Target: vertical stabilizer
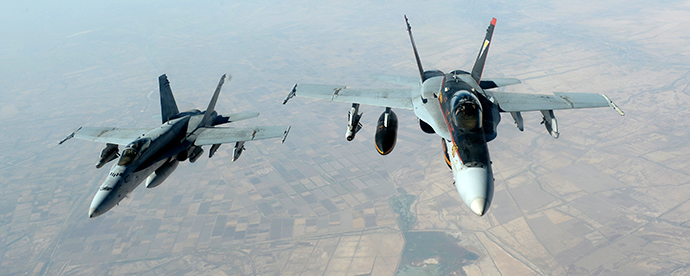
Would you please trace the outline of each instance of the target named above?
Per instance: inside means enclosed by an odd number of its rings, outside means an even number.
[[[206,127],[211,126],[213,122],[210,118],[215,109],[216,103],[222,87],[226,78],[226,77],[225,73],[221,78],[219,82],[212,98],[207,109],[206,110],[201,124]]]
[[[410,23],[409,25],[408,19],[405,14],[404,18],[406,22],[408,34],[412,45],[417,65],[422,83],[425,79],[424,78],[424,72],[423,68],[417,49],[412,35],[411,28]]]
[[[476,61],[472,70],[471,75],[478,84],[481,78],[482,73],[486,60],[488,53],[488,51],[496,23],[496,18],[493,18],[489,26],[488,25],[486,36],[479,53]]]
[[[159,83],[160,97],[161,107],[162,123],[166,122],[175,116],[179,114],[179,111],[172,93],[169,82],[166,75],[164,74],[159,77]]]

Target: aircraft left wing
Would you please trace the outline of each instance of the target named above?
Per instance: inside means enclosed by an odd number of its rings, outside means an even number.
[[[605,94],[589,93],[553,93],[553,95],[525,94],[494,91],[485,91],[486,95],[498,105],[501,111],[506,112],[538,111],[545,110],[575,109],[584,108],[611,107],[622,115],[624,115],[623,111],[612,101]]]
[[[412,99],[412,93],[417,90],[413,88],[387,89],[356,89],[348,88],[344,85],[330,85],[308,84],[296,84],[283,103],[284,104],[292,97],[297,96],[309,98],[322,99],[339,102],[356,103],[377,106],[405,109],[413,110]]]
[[[196,146],[208,145],[246,141],[276,138],[280,138],[284,141],[290,129],[290,126],[258,126],[253,128],[242,128],[226,127],[222,128],[218,127],[210,128],[206,128],[199,134],[194,143]]]
[[[149,131],[149,128],[124,128],[102,127],[82,127],[75,132],[74,133],[74,138],[91,141],[109,143],[113,144],[126,145],[138,138]]]

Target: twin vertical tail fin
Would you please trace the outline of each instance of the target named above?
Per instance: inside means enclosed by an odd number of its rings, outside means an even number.
[[[423,68],[417,49],[412,35],[411,28],[410,23],[409,25],[408,19],[405,14],[404,18],[405,18],[408,33],[413,49],[417,65],[422,83],[425,79],[424,76],[424,72]]]
[[[204,114],[204,116],[201,122],[204,127],[208,127],[212,125],[214,121],[210,119],[213,112],[214,112],[217,101],[219,95],[226,78],[226,74],[224,74],[221,78],[219,82],[212,98],[207,109],[206,110]]]
[[[161,107],[162,123],[166,122],[179,114],[179,111],[172,93],[169,82],[166,75],[164,74],[159,77],[159,81],[160,99]]]
[[[478,84],[481,79],[482,72],[485,64],[494,29],[496,24],[496,18],[493,18],[489,26],[488,25],[486,36],[479,53],[476,61],[472,70],[471,75]]]

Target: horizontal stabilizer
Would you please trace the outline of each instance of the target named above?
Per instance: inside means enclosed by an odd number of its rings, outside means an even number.
[[[507,86],[516,84],[520,84],[522,82],[518,79],[512,78],[495,78],[491,79],[488,78],[481,80],[479,84],[482,89],[490,89],[494,88]]]
[[[259,116],[261,114],[258,112],[241,112],[239,113],[234,113],[227,115],[229,123],[230,122],[238,121],[242,120],[254,118]]]

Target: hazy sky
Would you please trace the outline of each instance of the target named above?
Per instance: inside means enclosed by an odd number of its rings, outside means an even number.
[[[519,3],[490,1],[354,1],[257,1],[150,1],[69,1],[19,1],[0,5],[0,188],[0,272],[33,274],[86,273],[89,263],[101,268],[119,268],[118,262],[139,260],[139,254],[113,253],[101,262],[90,261],[89,254],[110,251],[116,242],[134,246],[152,241],[149,236],[136,234],[156,211],[165,210],[176,194],[192,204],[218,201],[204,189],[232,193],[238,203],[244,195],[258,192],[243,178],[280,160],[301,171],[316,164],[358,156],[363,175],[378,175],[387,187],[403,187],[423,197],[428,185],[448,192],[446,196],[454,201],[450,175],[444,170],[438,137],[421,133],[411,112],[399,111],[401,139],[392,155],[382,159],[373,148],[373,128],[380,109],[363,107],[365,129],[349,144],[344,137],[348,105],[294,99],[284,107],[280,102],[295,82],[384,87],[368,75],[384,73],[413,76],[417,74],[402,15],[409,16],[424,67],[446,71],[471,68],[490,19],[496,17],[498,21],[484,76],[521,78],[524,82],[505,91],[533,93],[560,91],[607,93],[628,114],[623,119],[611,110],[557,112],[562,136],[554,141],[539,124],[539,114],[525,114],[525,132],[516,131],[509,116],[504,117],[496,140],[490,144],[499,195],[488,215],[479,219],[460,207],[446,212],[459,218],[443,220],[447,227],[424,222],[424,216],[435,216],[420,203],[418,230],[463,231],[468,236],[486,232],[502,248],[510,248],[526,273],[563,274],[686,273],[688,221],[688,157],[688,91],[690,8],[686,2],[572,1],[535,1]],[[182,165],[163,186],[153,190],[137,189],[130,200],[97,220],[87,220],[88,204],[108,169],[93,168],[102,145],[74,140],[58,148],[57,143],[78,126],[155,127],[158,122],[157,76],[166,73],[181,109],[205,108],[220,75],[232,74],[221,95],[218,112],[260,111],[262,116],[246,124],[292,124],[293,132],[284,146],[274,141],[250,144],[240,161],[232,163],[222,158]],[[504,223],[508,233],[531,233],[544,251],[521,249],[519,236],[514,244],[498,232]],[[185,250],[145,256],[149,258],[180,258],[207,251],[176,239]],[[540,215],[553,219],[556,212],[585,227],[553,222],[554,228],[540,227]],[[254,266],[251,270],[223,270],[228,274],[260,274],[284,268]],[[334,214],[279,215],[284,219],[332,219]],[[630,260],[593,261],[610,249]],[[229,257],[255,245],[248,241],[224,249]],[[162,222],[180,226],[198,217],[190,213]],[[612,211],[586,209],[587,202],[601,203]],[[244,216],[263,216],[260,212],[242,204]],[[507,273],[499,257],[492,261],[496,272]],[[216,180],[229,175],[231,185],[213,186]],[[271,206],[279,211],[286,197],[276,197]],[[200,172],[211,177],[198,184],[192,176]],[[294,234],[293,240],[304,241],[317,236]],[[623,242],[639,245],[640,250],[619,246]],[[275,177],[276,187],[293,186]],[[605,223],[607,213],[620,227]],[[572,232],[577,227],[596,234]],[[101,234],[117,240],[98,241]],[[387,207],[385,197],[374,202]],[[433,174],[435,183],[422,182]],[[159,231],[174,234],[175,227]],[[415,181],[405,178],[412,174],[419,177]],[[476,235],[485,248],[490,244]],[[334,171],[316,170],[325,176]],[[489,248],[478,255],[491,255]],[[661,252],[673,255],[665,260]],[[69,233],[84,235],[81,240]]]

